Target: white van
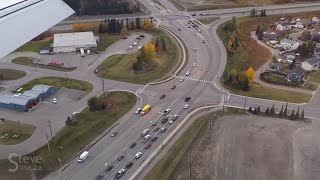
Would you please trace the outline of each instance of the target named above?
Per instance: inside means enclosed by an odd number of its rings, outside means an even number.
[[[85,55],[84,49],[82,48],[80,48],[80,51],[81,57],[84,57]]]
[[[88,151],[85,151],[79,156],[78,161],[79,163],[83,162],[89,155]]]
[[[87,50],[87,55],[90,55],[91,54],[90,50]]]
[[[190,75],[190,71],[187,71],[186,74],[186,76],[189,76]]]

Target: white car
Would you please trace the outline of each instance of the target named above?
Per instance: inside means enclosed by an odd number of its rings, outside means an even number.
[[[171,120],[170,119],[169,124],[173,124],[173,122],[175,121]]]
[[[179,81],[182,82],[185,80],[181,78]]]
[[[172,109],[168,108],[163,112],[166,114],[168,114],[171,110]]]
[[[143,153],[139,152],[135,155],[135,159],[139,159],[142,155],[142,154]]]
[[[194,62],[192,66],[195,67],[196,66],[196,62],[195,64]]]
[[[56,104],[57,102],[57,98],[53,98],[53,103]]]
[[[189,76],[190,75],[190,71],[187,71],[186,74],[186,76]]]
[[[134,49],[133,48],[133,46],[129,46],[128,50]]]
[[[135,112],[135,114],[139,114],[140,113],[142,109],[140,108],[138,108]]]
[[[140,47],[136,48],[140,50],[142,47],[143,46],[138,46]]]
[[[187,109],[189,106],[189,104],[185,104],[184,109]]]
[[[72,118],[73,117],[79,114],[79,112],[73,112],[72,114]]]
[[[198,49],[194,48],[193,51],[196,52],[197,50]]]

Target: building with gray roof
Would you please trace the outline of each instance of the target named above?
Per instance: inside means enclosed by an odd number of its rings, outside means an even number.
[[[79,51],[80,49],[81,48],[85,50],[96,49],[97,47],[97,43],[95,38],[93,34],[93,32],[77,32],[75,33],[70,33],[54,34],[53,50],[55,53],[64,52],[70,52]]]

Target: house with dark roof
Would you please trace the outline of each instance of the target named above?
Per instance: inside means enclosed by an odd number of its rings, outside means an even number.
[[[314,49],[314,56],[318,56],[316,57],[320,58],[320,47],[318,47]]]
[[[282,44],[280,45],[283,45],[286,49],[293,50],[297,49],[299,46],[300,45],[299,42],[284,38],[285,39],[282,39],[280,43]]]
[[[293,25],[289,22],[285,22],[281,23],[276,26],[276,30],[283,31],[290,30],[291,29],[291,25]]]
[[[300,67],[297,67],[292,70],[290,72],[287,76],[287,80],[290,82],[298,84],[299,83],[303,80],[305,74],[305,70],[304,69]]]
[[[308,71],[319,70],[320,68],[320,60],[317,56],[313,56],[315,57],[310,58],[305,61],[301,63],[301,66],[304,70]]]
[[[320,32],[316,32],[318,33],[313,33],[311,37],[312,40],[316,42],[320,43]]]
[[[283,65],[279,62],[275,62],[277,63],[273,63],[270,67],[270,70],[274,72],[281,72],[282,66]]]

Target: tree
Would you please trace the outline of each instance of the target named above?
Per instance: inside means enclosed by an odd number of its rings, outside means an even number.
[[[162,51],[166,52],[167,50],[166,42],[163,36],[162,35],[160,39],[162,47]]]
[[[240,85],[240,89],[244,90],[248,90],[249,86],[249,81],[247,77],[245,72],[242,72],[239,76],[238,80],[239,80]]]
[[[255,17],[257,13],[256,9],[254,7],[252,10],[251,8],[250,17]]]
[[[140,23],[141,21],[139,17],[138,16],[135,20],[135,27],[136,29],[140,29],[141,28]]]
[[[283,113],[283,104],[281,108],[281,109],[278,115],[280,116],[278,117],[282,117]]]
[[[252,82],[255,76],[255,72],[253,68],[251,67],[247,69],[246,73],[245,73],[249,81]]]
[[[230,75],[232,81],[237,79],[238,74],[236,69],[234,67],[232,70],[231,68]]]
[[[142,62],[140,61],[145,61],[146,57],[145,49],[143,47],[142,49],[141,47],[140,52],[137,56],[137,62],[140,63]]]
[[[304,108],[303,110],[300,117],[301,120],[304,120]]]
[[[72,120],[68,115],[66,122],[67,127],[68,126],[71,126],[72,124]]]
[[[259,24],[256,30],[256,34],[257,36],[261,33],[260,24]]]
[[[95,111],[96,110],[97,100],[96,96],[91,97],[90,99],[88,99],[87,103],[89,107],[90,111]]]
[[[294,120],[295,117],[294,116],[295,112],[294,114],[295,111],[293,109],[289,117],[290,120]]]
[[[248,110],[251,114],[252,112],[252,110],[251,105]]]
[[[273,115],[275,114],[275,108],[274,103],[270,109],[270,114]]]
[[[143,48],[145,52],[145,60],[151,62],[153,62],[155,58],[155,51],[156,53],[155,49],[155,45],[151,44],[152,43],[148,43],[144,45]]]
[[[266,115],[269,115],[270,114],[269,107],[268,107],[265,112]]]
[[[299,112],[300,114],[299,110],[299,106],[298,109],[295,115],[295,119],[299,119]]]
[[[3,80],[4,78],[3,74],[1,72],[0,74],[0,80]]]
[[[283,114],[286,118],[287,114],[287,111],[288,103],[286,103],[285,109],[283,113]]]
[[[257,107],[257,112],[260,113],[261,109],[260,111],[260,106]]]
[[[128,34],[128,30],[126,26],[123,26],[121,30],[120,35],[125,36],[129,35]]]
[[[156,39],[155,47],[157,52],[159,51],[159,38]]]
[[[274,55],[273,54],[271,61],[273,62],[271,63],[276,63],[277,61],[277,57]]]

